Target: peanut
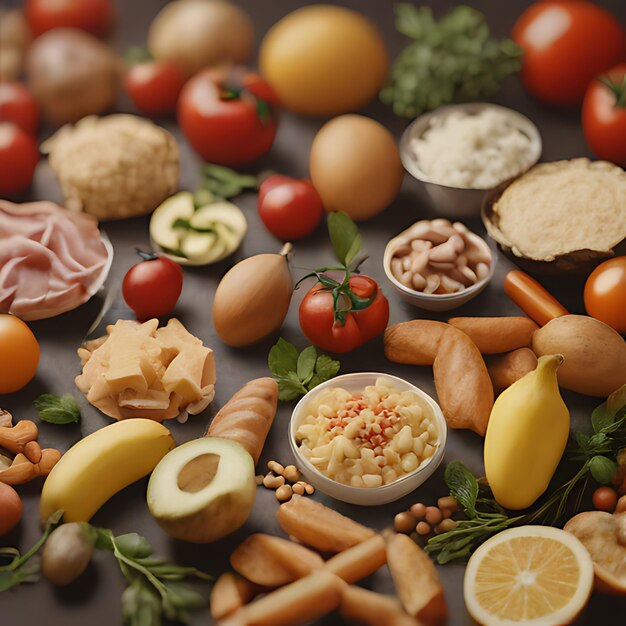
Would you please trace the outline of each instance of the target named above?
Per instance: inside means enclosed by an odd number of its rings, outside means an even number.
[[[295,482],[299,480],[300,476],[299,472],[294,465],[289,465],[284,468],[283,475],[285,479],[291,482]]]
[[[275,473],[275,474],[282,475],[284,470],[284,466],[276,461],[272,460],[270,460],[267,464],[268,470]]]
[[[305,491],[305,485],[306,484],[301,481],[297,481],[292,487],[293,493],[297,494],[298,495],[304,495]]]
[[[414,530],[415,524],[415,518],[408,512],[402,512],[397,514],[394,518],[394,527],[397,532],[408,533]]]
[[[285,484],[281,486],[276,490],[276,498],[279,502],[283,502],[287,501],[292,497],[293,493],[292,488],[290,485]]]
[[[418,520],[423,519],[426,512],[426,506],[422,503],[416,503],[410,507],[410,513]]]
[[[418,535],[423,536],[429,535],[432,531],[431,527],[427,522],[421,521],[417,524],[415,529]]]
[[[442,511],[441,513],[440,509],[434,506],[430,506],[426,508],[425,515],[425,520],[432,526],[439,524],[443,518]]]

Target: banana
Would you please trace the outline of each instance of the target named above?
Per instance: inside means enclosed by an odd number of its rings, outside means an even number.
[[[484,461],[486,476],[495,498],[500,505],[508,509],[519,510],[531,506],[547,488],[564,451],[569,436],[570,418],[569,412],[560,394],[556,374],[563,360],[562,355],[547,355],[539,357],[536,369],[523,376],[500,395],[494,404],[488,424],[484,447]]]
[[[111,424],[85,437],[66,452],[47,477],[42,490],[40,505],[40,515],[43,522],[58,509],[63,509],[65,522],[88,521],[102,505],[116,493],[130,484],[151,473],[160,460],[176,445],[167,427],[150,419],[132,418]]]

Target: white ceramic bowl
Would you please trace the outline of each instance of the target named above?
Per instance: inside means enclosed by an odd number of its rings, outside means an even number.
[[[536,126],[526,117],[514,110],[490,103],[468,103],[440,107],[433,111],[420,116],[407,127],[400,140],[400,154],[405,170],[420,183],[420,191],[425,200],[431,203],[439,215],[455,219],[479,218],[483,201],[491,189],[460,188],[431,182],[421,168],[410,146],[411,140],[420,136],[430,128],[431,120],[435,117],[445,116],[453,112],[461,111],[470,114],[475,114],[485,109],[490,108],[502,111],[508,115],[512,123],[530,139],[528,159],[520,173],[520,175],[535,165],[541,156],[542,148],[541,136]]]
[[[472,286],[455,293],[447,294],[427,294],[408,288],[398,281],[391,271],[391,261],[394,252],[397,247],[397,240],[407,231],[404,231],[388,242],[383,257],[383,268],[388,279],[404,301],[425,310],[436,312],[448,311],[460,307],[481,293],[492,279],[495,271],[497,257],[490,245],[491,261],[488,274]]]
[[[440,407],[430,396],[414,385],[400,378],[382,373],[366,372],[342,375],[325,382],[313,389],[300,400],[293,411],[289,428],[289,441],[297,466],[307,482],[323,493],[338,500],[357,505],[368,506],[385,504],[399,499],[409,494],[425,482],[435,471],[443,459],[446,444],[447,430],[446,422]],[[379,377],[390,379],[398,389],[412,391],[421,397],[431,409],[439,432],[439,441],[436,451],[428,461],[412,472],[387,485],[375,488],[353,487],[328,478],[310,463],[301,453],[295,437],[297,429],[304,418],[305,409],[312,397],[328,387],[340,387],[352,392],[359,392],[369,385],[373,385]]]

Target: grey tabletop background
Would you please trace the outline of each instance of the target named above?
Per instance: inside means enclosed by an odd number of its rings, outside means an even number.
[[[265,230],[256,213],[256,195],[251,193],[236,199],[247,215],[250,228],[242,246],[233,257],[207,268],[185,269],[183,292],[174,315],[214,350],[217,369],[216,397],[210,408],[183,425],[168,421],[178,443],[202,436],[211,417],[239,387],[252,378],[267,375],[266,356],[276,337],[248,349],[231,349],[222,344],[212,327],[211,310],[213,295],[221,276],[234,262],[257,253],[278,251],[281,243]],[[80,368],[75,351],[98,312],[99,302],[93,301],[75,311],[30,325],[43,348],[37,377],[19,393],[0,397],[0,405],[20,418],[37,419],[32,400],[43,392],[74,393],[81,406],[83,421],[77,426],[40,425],[40,444],[66,450],[81,438],[111,422],[87,402],[72,383]],[[25,585],[0,595],[0,625],[5,626],[35,626],[41,623],[69,626],[112,626],[120,623],[120,597],[125,583],[111,554],[97,554],[82,579],[65,589],[56,589],[44,581],[34,585]],[[175,541],[160,530],[146,508],[146,478],[125,489],[105,504],[91,522],[111,529],[116,533],[138,531],[154,545],[156,551],[181,564],[193,565],[215,574],[227,570],[230,551],[251,532],[281,533],[274,517],[277,505],[273,492],[259,488],[253,513],[242,529],[216,544],[201,546]],[[404,304],[386,281],[382,268],[382,254],[386,241],[417,219],[434,216],[432,210],[418,200],[413,182],[407,175],[401,194],[385,212],[360,227],[370,257],[362,269],[380,282],[390,302],[392,323],[419,317],[437,317]],[[589,155],[576,111],[552,110],[529,98],[516,77],[511,77],[495,101],[523,112],[536,123],[544,139],[543,161]],[[309,145],[324,119],[301,118],[284,111],[274,147],[250,171],[273,170],[301,177],[307,176]],[[133,318],[120,295],[121,279],[135,261],[134,246],[148,247],[148,218],[140,218],[105,224],[116,251],[109,282],[117,295],[111,314],[118,318]],[[394,515],[416,501],[430,502],[444,494],[443,465],[427,483],[405,499],[384,506],[363,508],[347,505],[316,494],[315,498],[379,530],[389,525]],[[385,360],[380,338],[341,358],[342,372],[379,371],[404,377],[435,396],[431,369],[396,365]],[[161,0],[117,0],[118,21],[109,39],[118,51],[144,43],[150,21],[165,2]],[[461,309],[463,315],[514,315],[520,312],[503,292],[501,279],[514,265],[500,254],[494,280],[480,296]],[[40,535],[38,508],[41,481],[19,487],[25,509],[22,522],[1,544],[28,548]],[[333,3],[353,7],[372,17],[381,29],[392,58],[406,42],[395,30],[391,2],[380,0],[344,0]],[[292,269],[296,277],[333,258],[324,227],[297,245]],[[495,35],[507,36],[519,14],[531,2],[524,0],[501,2],[470,0],[466,3],[484,11]],[[482,439],[468,431],[450,431],[444,463],[459,458],[476,473],[482,472]],[[258,43],[266,30],[282,16],[306,2],[291,0],[249,0],[239,2],[254,18]],[[462,597],[463,564],[451,564],[437,568],[445,587],[453,626],[471,624]],[[293,404],[281,404],[259,465],[270,459],[291,462],[286,433]],[[626,605],[625,599],[594,595],[580,622],[584,624],[617,623]],[[171,119],[161,122],[177,136],[182,155],[181,189],[194,189],[198,181],[200,162]],[[553,280],[544,282],[572,312],[583,312],[581,279]],[[53,174],[42,159],[32,189],[22,199],[63,200]],[[588,415],[598,401],[571,393],[564,393],[576,429],[588,428]],[[298,305],[305,291],[296,291],[281,334],[302,348],[307,344],[297,322]],[[362,112],[382,122],[398,137],[407,123],[376,100]],[[361,584],[381,592],[394,593],[385,567]],[[625,0],[601,0],[601,4],[626,21]],[[450,0],[430,0],[438,15],[456,3]],[[192,624],[211,624],[207,609],[192,616]],[[333,614],[319,624],[338,624],[342,621]],[[121,95],[118,110],[133,111]],[[470,227],[484,233],[480,223],[468,223]]]

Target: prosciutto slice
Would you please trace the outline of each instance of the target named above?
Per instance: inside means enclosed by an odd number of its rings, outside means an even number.
[[[0,200],[0,313],[12,313],[24,320],[34,320],[52,317],[75,308],[85,302],[96,293],[105,280],[112,261],[112,253],[103,242],[97,223],[97,219],[87,214],[70,212],[51,202],[37,202],[18,204]]]

